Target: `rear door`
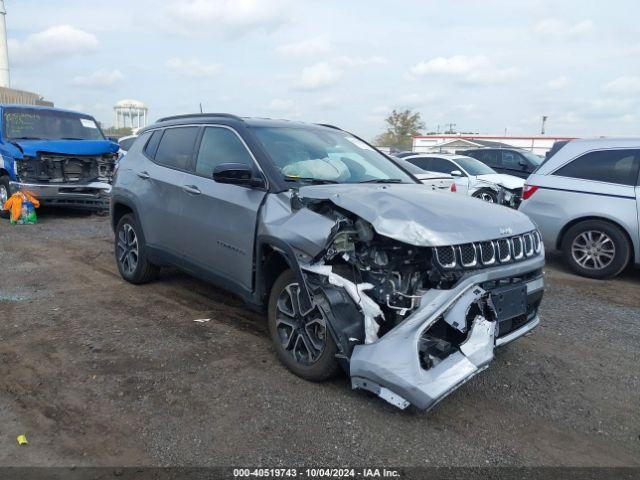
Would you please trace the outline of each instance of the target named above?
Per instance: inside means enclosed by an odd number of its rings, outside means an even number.
[[[182,188],[185,173],[191,162],[199,128],[191,126],[185,127],[171,127],[154,132],[145,149],[145,156],[150,160],[134,167],[134,172],[140,180],[137,194],[140,199],[141,210],[140,215],[147,243],[174,255],[180,255],[182,238],[180,229],[182,206]]]
[[[254,241],[258,211],[266,194],[266,190],[235,185],[218,183],[213,180],[213,171],[216,166],[225,163],[239,163],[254,167],[256,177],[261,174],[251,153],[237,132],[228,126],[206,126],[203,130],[200,143],[195,156],[195,165],[192,171],[184,175],[180,193],[182,205],[182,222],[185,239],[185,257],[190,263],[204,268],[229,283],[239,286],[248,291],[252,290]]]
[[[460,176],[454,176],[454,181],[457,188],[457,192],[464,194],[467,194],[469,187],[469,178],[465,172],[456,164],[449,160],[441,158],[431,158],[431,167],[432,171],[451,175],[451,172],[456,171],[460,171],[462,175]]]

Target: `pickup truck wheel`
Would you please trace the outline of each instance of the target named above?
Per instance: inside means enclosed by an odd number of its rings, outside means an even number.
[[[4,204],[9,197],[10,188],[9,187],[9,182],[10,180],[8,176],[2,175],[0,178],[0,218],[9,218],[9,212],[3,209]]]
[[[299,297],[301,292],[297,277],[292,270],[286,270],[276,279],[270,294],[268,309],[268,321],[271,338],[279,360],[291,371],[300,377],[312,381],[324,381],[335,375],[340,370],[336,359],[337,347],[327,328],[326,320],[321,310],[317,307],[312,308],[310,312],[301,312]]]
[[[573,271],[582,276],[598,279],[612,278],[622,272],[629,262],[631,253],[629,242],[620,228],[608,222],[597,220],[589,220],[577,224],[570,228],[563,237],[562,245],[563,257]]]
[[[477,198],[490,203],[497,203],[498,200],[497,195],[495,192],[489,189],[483,188],[473,193],[472,197]]]
[[[160,268],[152,264],[147,260],[146,251],[146,247],[143,232],[133,214],[127,214],[122,217],[118,223],[115,234],[115,255],[118,268],[121,275],[126,281],[135,284],[141,284],[146,283],[154,279],[159,272]]]

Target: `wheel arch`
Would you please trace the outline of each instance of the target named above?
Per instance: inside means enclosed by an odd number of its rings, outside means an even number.
[[[256,303],[265,306],[272,287],[279,275],[286,269],[292,269],[295,273],[297,277],[303,294],[302,302],[307,302],[307,306],[311,307],[311,300],[302,271],[291,246],[279,238],[268,236],[259,236],[256,242],[256,257],[255,284],[254,295]]]
[[[636,254],[633,240],[629,231],[620,223],[610,218],[599,216],[586,216],[582,217],[576,218],[567,223],[560,231],[556,240],[556,249],[560,250],[565,236],[569,229],[578,224],[587,221],[600,221],[608,223],[620,229],[623,233],[630,247],[630,256],[632,260]]]
[[[112,198],[111,207],[111,222],[112,230],[115,231],[119,221],[125,215],[131,213],[135,216],[139,222],[139,217],[137,213],[137,210],[133,204],[125,199],[118,197]]]

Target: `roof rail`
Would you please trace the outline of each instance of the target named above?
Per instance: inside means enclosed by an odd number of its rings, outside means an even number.
[[[330,124],[319,123],[316,125],[338,130],[343,131],[341,128]]]
[[[158,122],[162,122],[166,121],[184,119],[192,118],[211,117],[220,117],[229,118],[241,121],[244,119],[236,115],[225,113],[194,113],[192,114],[184,114],[165,117],[159,119]]]

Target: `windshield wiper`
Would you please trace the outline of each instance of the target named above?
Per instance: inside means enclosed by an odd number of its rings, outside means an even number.
[[[11,140],[43,140],[43,138],[39,137],[27,136],[24,136],[20,137],[13,137],[9,139]]]
[[[293,182],[295,181],[304,182],[321,185],[322,184],[338,184],[339,182],[332,180],[324,179],[309,177],[300,177],[284,176],[284,180],[288,182]]]
[[[390,179],[372,179],[363,181],[357,183],[403,183],[403,179],[396,179],[392,178]]]
[[[71,137],[61,137],[60,140],[84,140],[83,138]]]

